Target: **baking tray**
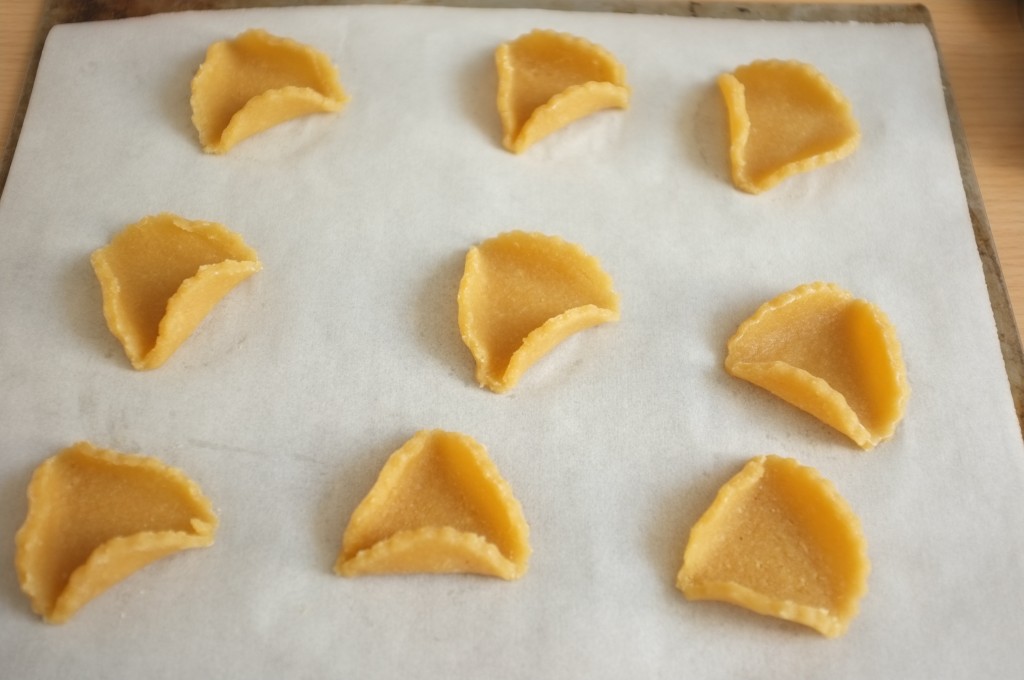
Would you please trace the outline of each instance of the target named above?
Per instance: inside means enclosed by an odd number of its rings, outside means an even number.
[[[124,190],[126,177],[114,175],[106,187],[120,188],[125,195],[108,210],[81,220],[81,229],[67,230],[74,208],[63,207],[49,214],[45,206],[27,211],[29,219],[20,218],[9,225],[18,225],[15,236],[25,233],[20,230],[20,224],[36,227],[51,238],[39,249],[44,255],[54,255],[47,263],[51,271],[43,271],[38,278],[50,280],[54,271],[65,276],[45,289],[59,294],[49,294],[33,315],[27,306],[19,306],[32,321],[42,321],[44,329],[57,324],[62,346],[73,351],[48,354],[56,358],[57,365],[70,373],[52,376],[53,371],[38,371],[49,376],[49,385],[80,385],[74,381],[75,374],[91,379],[80,388],[78,403],[71,399],[62,405],[70,410],[70,418],[61,418],[61,409],[41,414],[41,421],[28,418],[27,409],[8,398],[6,412],[12,419],[11,432],[27,433],[25,436],[10,434],[12,444],[6,475],[3,476],[8,506],[14,507],[13,497],[22,495],[29,468],[28,457],[44,454],[58,437],[86,436],[111,447],[169,456],[171,462],[193,471],[223,512],[218,546],[204,555],[190,555],[154,567],[96,602],[92,611],[83,611],[81,619],[60,630],[48,630],[31,619],[21,593],[7,593],[18,604],[8,622],[21,637],[17,644],[36,649],[51,642],[56,650],[107,649],[105,643],[123,647],[133,640],[126,633],[137,626],[139,642],[153,637],[160,621],[147,620],[146,626],[135,623],[140,621],[139,609],[161,598],[173,598],[185,585],[206,589],[199,592],[218,595],[210,590],[238,573],[227,569],[243,560],[267,567],[242,572],[245,577],[261,577],[284,585],[283,592],[252,588],[252,596],[199,598],[206,606],[172,606],[161,618],[184,626],[183,617],[202,616],[205,610],[217,609],[220,616],[207,612],[214,619],[235,615],[235,606],[241,606],[241,614],[253,616],[258,622],[275,613],[294,615],[301,622],[306,608],[332,618],[336,611],[348,627],[361,622],[412,643],[427,643],[445,636],[444,631],[425,636],[407,609],[407,599],[440,603],[448,609],[436,617],[451,621],[465,609],[488,617],[485,620],[534,640],[535,634],[525,635],[539,621],[541,625],[556,622],[571,632],[580,633],[578,640],[552,627],[550,637],[536,641],[538,649],[488,647],[507,654],[524,654],[536,663],[547,663],[549,677],[592,672],[591,676],[651,675],[687,670],[690,666],[673,662],[647,666],[649,673],[630,665],[628,653],[616,659],[616,652],[632,648],[645,652],[636,656],[641,660],[658,658],[651,646],[668,641],[663,649],[692,645],[679,655],[690,655],[692,661],[702,654],[693,644],[700,645],[709,630],[722,633],[729,644],[706,651],[717,655],[717,659],[741,658],[747,664],[758,655],[738,653],[738,648],[748,645],[756,650],[757,644],[770,642],[790,654],[789,661],[775,669],[777,672],[791,670],[805,659],[824,665],[825,659],[843,658],[836,666],[842,674],[857,678],[857,667],[863,668],[866,661],[858,661],[858,638],[874,641],[870,649],[877,665],[887,644],[899,645],[902,637],[919,643],[917,646],[905,645],[902,648],[917,651],[892,655],[902,662],[914,664],[892,673],[912,678],[914,669],[920,673],[955,677],[960,670],[985,675],[984,654],[974,649],[958,649],[954,644],[938,649],[920,644],[923,638],[934,642],[944,636],[934,630],[941,623],[945,631],[947,617],[938,612],[954,614],[948,624],[955,627],[958,607],[973,614],[963,618],[980,630],[991,624],[993,612],[999,612],[1005,630],[1019,632],[1021,621],[1014,615],[1014,578],[966,574],[966,579],[951,579],[951,575],[964,576],[963,569],[934,569],[946,584],[941,599],[914,577],[929,570],[910,567],[917,554],[923,559],[946,561],[950,551],[964,550],[966,555],[959,564],[997,564],[1002,575],[1012,568],[1013,559],[1022,554],[1024,539],[1017,528],[1006,526],[1024,516],[1017,480],[1024,480],[1020,465],[1007,474],[1006,452],[1018,452],[1020,403],[1015,386],[1012,405],[1007,393],[1001,391],[1005,374],[1014,382],[1013,370],[1004,366],[997,351],[988,305],[996,308],[995,319],[1000,322],[1000,334],[1003,339],[1002,356],[1006,351],[1006,337],[1017,346],[1011,355],[1020,364],[1016,332],[1007,336],[1003,325],[1008,321],[1013,330],[996,261],[986,261],[986,244],[992,244],[948,86],[939,93],[935,65],[929,56],[928,88],[914,89],[915,81],[903,77],[899,82],[908,84],[914,92],[926,92],[924,100],[930,113],[926,130],[942,138],[942,190],[916,183],[920,191],[941,206],[954,206],[956,228],[956,262],[969,264],[970,316],[973,322],[965,324],[960,319],[942,315],[940,306],[948,301],[944,286],[946,268],[941,277],[934,277],[926,295],[922,290],[899,296],[901,278],[896,267],[881,272],[876,266],[864,267],[863,276],[854,276],[861,286],[884,296],[888,312],[906,320],[939,317],[941,322],[928,325],[928,345],[920,344],[923,333],[903,335],[914,394],[911,399],[911,413],[897,432],[896,439],[871,454],[850,451],[848,442],[837,441],[831,432],[801,414],[788,411],[785,405],[776,405],[768,396],[729,378],[720,369],[721,352],[729,327],[743,318],[742,310],[752,311],[754,302],[766,290],[781,290],[774,287],[795,274],[784,270],[779,276],[733,282],[733,290],[713,289],[705,298],[704,310],[691,308],[692,312],[705,312],[699,322],[689,319],[664,319],[665,327],[641,323],[640,319],[657,320],[658,314],[651,314],[653,298],[642,280],[625,266],[631,255],[644,255],[643,266],[670,275],[685,267],[714,283],[714,274],[729,270],[722,264],[721,246],[712,239],[692,242],[697,253],[676,250],[654,253],[641,248],[630,249],[612,229],[603,233],[585,232],[603,245],[592,252],[602,255],[602,262],[611,262],[617,283],[622,282],[629,304],[624,306],[624,321],[609,330],[599,329],[551,356],[551,360],[530,373],[529,380],[506,399],[477,390],[467,375],[468,356],[460,352],[455,332],[445,323],[452,301],[449,298],[440,299],[455,281],[456,257],[464,252],[463,247],[484,236],[484,230],[498,225],[481,223],[476,217],[485,213],[444,222],[450,226],[438,235],[443,245],[427,250],[429,263],[445,263],[427,283],[415,278],[416,285],[434,293],[423,298],[433,301],[431,308],[441,320],[430,326],[424,317],[398,329],[426,331],[431,340],[453,339],[453,343],[443,343],[447,349],[431,354],[404,334],[402,337],[417,354],[400,355],[382,345],[367,353],[371,360],[362,365],[374,370],[377,355],[396,358],[402,367],[413,363],[412,359],[427,359],[427,369],[436,382],[417,383],[432,388],[431,401],[436,403],[417,404],[392,422],[388,418],[388,406],[394,403],[345,373],[346,380],[355,380],[353,389],[338,390],[338,394],[382,400],[379,417],[374,411],[369,418],[353,417],[350,423],[334,424],[334,413],[323,414],[317,424],[326,433],[321,444],[319,432],[307,433],[294,425],[288,428],[287,418],[270,418],[249,428],[252,436],[239,441],[217,437],[219,431],[230,431],[231,417],[220,418],[221,401],[208,411],[217,415],[217,424],[205,421],[179,436],[167,436],[172,427],[184,421],[169,415],[167,419],[151,416],[151,412],[166,406],[170,414],[176,410],[196,416],[200,408],[191,405],[199,394],[186,388],[204,384],[199,375],[204,372],[233,381],[225,384],[237,389],[243,379],[244,358],[255,356],[251,350],[270,334],[254,333],[250,338],[232,336],[230,333],[205,333],[177,356],[176,366],[167,366],[158,375],[135,374],[123,364],[123,360],[96,316],[95,291],[86,288],[93,281],[84,255],[119,225],[128,213],[134,219],[140,206],[151,206],[144,192]],[[854,502],[869,533],[869,545],[878,550],[875,573],[864,612],[855,622],[848,637],[837,645],[820,640],[806,630],[732,610],[730,607],[687,603],[670,587],[686,530],[712,497],[715,488],[727,478],[740,456],[769,451],[801,456],[802,460],[823,470]],[[328,553],[336,550],[346,506],[351,506],[366,489],[384,456],[403,441],[399,434],[413,423],[459,429],[451,425],[470,421],[461,411],[485,415],[480,431],[475,426],[463,430],[478,435],[486,443],[522,499],[537,540],[530,576],[512,585],[479,582],[472,579],[438,578],[339,580],[329,573]],[[625,340],[657,335],[651,349],[672,350],[681,336],[680,330],[692,329],[690,337],[698,337],[697,347],[667,381],[662,374],[641,373],[642,377],[653,377],[653,385],[663,392],[650,392],[659,396],[682,385],[690,391],[672,392],[668,398],[644,405],[645,410],[633,411],[637,430],[646,430],[645,445],[641,453],[626,460],[616,454],[626,450],[625,426],[613,431],[610,423],[597,429],[604,434],[575,449],[553,448],[547,465],[539,465],[528,446],[536,446],[539,451],[549,451],[542,445],[580,425],[589,399],[617,397],[633,375],[608,361],[616,356],[609,348],[639,347]],[[834,7],[744,5],[739,4],[657,3],[611,4],[587,4],[584,9],[733,19],[773,19],[778,24],[769,29],[781,34],[793,22],[824,21],[824,23],[857,19],[860,23],[900,23],[931,27],[927,12],[916,6],[835,8]],[[266,270],[225,303],[212,323],[232,318],[226,327],[242,330],[246,325],[237,323],[244,308],[251,311],[258,302],[266,305],[258,310],[257,321],[294,321],[294,316],[277,314],[283,307],[273,304],[283,298],[287,275],[282,247],[287,241],[274,227],[288,212],[286,209],[260,221],[265,228],[261,233],[257,224],[248,224],[248,233],[261,245],[260,252],[265,258]],[[1000,527],[1001,534],[974,531],[970,533],[958,524],[956,514],[975,518],[971,508],[955,508],[953,502],[922,514],[921,505],[911,507],[906,499],[916,495],[893,493],[892,478],[929,490],[928,498],[952,499],[962,477],[970,478],[969,456],[1001,465],[990,464],[980,482],[986,485],[967,487],[1000,494],[1000,503],[983,503],[992,527]],[[935,393],[933,379],[945,368],[935,365],[925,348],[942,349],[942,355],[954,362],[960,359],[954,347],[964,346],[946,338],[957,337],[957,329],[974,323],[985,325],[985,342],[977,345],[984,348],[982,362],[971,362],[965,357],[965,366],[985,365],[984,378],[968,382],[975,387],[968,393],[973,397],[957,401],[949,392]],[[316,621],[311,615],[305,619],[307,625],[294,628],[302,634],[290,634],[288,629],[272,629],[281,639],[262,638],[261,652],[251,660],[240,654],[239,663],[268,663],[261,673],[287,675],[289,667],[281,664],[324,641],[324,655],[313,656],[322,669],[327,669],[333,648],[326,645],[340,643],[345,631],[333,631],[340,634],[336,640],[329,631],[308,631],[308,621]],[[813,199],[843,186],[832,174],[847,172],[871,156],[867,154],[854,155],[851,163],[834,165],[832,169],[806,176],[807,182],[754,201],[732,189],[726,181],[719,181],[710,194],[692,193],[693,203],[703,203],[715,197],[726,200],[728,206],[741,205],[746,214],[768,212],[768,206],[780,195],[785,200],[809,195]],[[193,168],[209,178],[214,165],[247,175],[246,162],[256,160],[255,166],[264,167],[267,150],[256,144],[231,157],[211,158],[202,155],[195,146],[179,98],[172,104],[177,127],[162,125],[166,133],[180,132],[172,141],[185,151],[183,168]],[[615,477],[642,478],[645,483],[652,482],[643,500],[629,490],[633,505],[616,505],[617,512],[591,515],[619,530],[611,532],[616,538],[621,532],[635,540],[630,549],[616,547],[609,551],[606,538],[589,543],[576,532],[580,526],[593,530],[585,521],[568,521],[567,517],[583,520],[581,509],[595,503],[600,506],[605,497],[626,499],[626,485]],[[259,486],[251,483],[264,481],[262,492],[283,490],[291,500],[298,496],[299,482],[308,483],[305,496],[314,496],[318,501],[301,506],[298,516],[281,522],[266,521],[268,535],[261,533],[260,522],[243,516],[242,510],[263,504],[242,496]],[[59,133],[59,129],[37,125],[35,103],[30,110],[10,187],[17,183],[27,193],[4,196],[4,206],[25,205],[38,187],[50,186],[47,182],[26,185],[21,161],[42,159],[45,167],[52,167],[48,161],[59,154],[33,154],[41,137]],[[205,8],[191,4],[154,3],[137,12],[136,9],[94,5],[85,10],[58,3],[47,12],[43,35],[50,25],[79,19],[106,19],[165,10]],[[558,588],[550,589],[552,576],[564,587],[569,578],[593,579],[596,585],[607,583],[615,585],[591,601],[596,602],[596,609],[581,609],[596,615],[595,626],[604,637],[590,636],[590,621],[572,619],[573,603],[579,601],[567,597]],[[90,44],[88,39],[80,43],[68,40],[68,36],[100,34],[100,30],[63,33],[64,41],[50,40],[64,46],[51,61],[49,52],[43,57],[43,73],[49,74],[51,64],[68,64],[73,68],[59,70],[73,82],[79,69],[88,69],[87,61],[79,63],[79,44]],[[573,165],[564,161],[576,161],[576,169],[588,165],[580,155],[559,157],[563,163],[539,163],[537,158],[516,158],[503,153],[499,147],[485,143],[467,146],[490,153],[504,168],[522,169],[525,166],[536,172]],[[195,16],[186,19],[194,31],[185,31],[193,55],[200,55],[197,35],[222,36],[228,17]],[[554,222],[553,228],[572,229],[571,220],[557,220],[559,214],[534,211],[524,215],[526,206],[514,205],[504,215],[529,228],[541,228]],[[31,362],[41,360],[22,339],[12,337],[14,350],[8,347],[6,358],[28,356],[23,366],[17,359],[4,363],[14,378],[24,381],[26,372],[40,366]],[[551,609],[559,614],[550,620],[519,616],[513,614],[522,611],[520,597],[538,593]],[[652,630],[649,636],[633,632],[628,623],[645,623],[642,616],[631,617],[637,607],[667,615],[668,626]],[[641,23],[649,28],[662,28],[647,17],[616,19],[617,25],[601,17],[585,20],[576,15],[562,18],[562,24],[607,22],[605,36],[613,38],[621,23]],[[305,437],[286,446],[272,446],[264,459],[253,458],[252,441],[247,451],[245,441],[256,437],[280,443],[297,428]],[[911,269],[913,256],[918,251],[917,231],[907,229],[889,264],[906,262]],[[515,415],[541,416],[537,421],[553,427],[554,435],[543,430],[502,439],[516,428]],[[210,201],[203,206],[202,197],[191,205],[189,215],[216,219],[232,209],[209,196]],[[40,109],[54,111],[53,81],[44,77],[35,88],[34,100]],[[899,103],[880,98],[871,109],[877,122],[890,116],[890,112],[913,109],[899,104],[918,100],[908,95]],[[973,426],[969,419],[956,419],[964,413],[988,408],[987,391],[999,398],[990,400],[999,406],[991,411],[999,416],[983,421],[986,427]],[[1007,642],[1009,633],[995,637],[1001,640],[998,670],[1005,671],[1010,665],[1020,665],[1014,644]],[[916,523],[926,527],[930,545],[922,546],[925,536],[913,535],[914,521],[908,521],[906,529],[893,522],[891,517],[927,514],[926,520]],[[366,654],[375,654],[377,658],[398,652],[398,647],[376,646],[368,650],[350,649],[340,657],[365,661]],[[741,429],[735,433],[717,427],[719,409],[742,414]],[[469,672],[469,664],[478,665],[485,658],[479,654],[464,654],[466,660],[461,664],[453,658],[450,664],[454,676]],[[75,427],[75,409],[103,415],[82,428],[81,434],[66,431]],[[921,50],[931,53],[935,35],[915,28],[912,38]],[[884,150],[886,158],[892,158],[891,137],[865,137],[875,151]],[[352,108],[330,131],[341,129],[362,111],[373,110],[366,96],[358,100],[367,103],[367,108]],[[84,149],[96,146],[108,138],[100,133],[89,139],[75,137],[74,130],[65,131],[67,140],[81,139]],[[323,161],[326,147],[303,147],[302,158]],[[90,111],[102,110],[104,101],[122,101],[114,99],[78,97]],[[628,121],[637,123],[631,130],[641,128],[640,117],[652,109],[635,106]],[[986,598],[974,598],[965,584],[987,585]],[[79,185],[96,187],[107,175],[95,172]],[[566,504],[545,496],[552,488],[567,491]],[[696,229],[701,225],[680,221],[691,232],[719,237],[728,235]],[[91,207],[98,203],[91,194],[80,197],[72,206]],[[649,143],[654,136],[658,145],[664,141],[653,132],[662,128],[648,126],[642,140]],[[643,222],[654,233],[666,234],[666,222]],[[961,542],[951,546],[941,540],[952,527]],[[202,340],[220,342],[219,351],[203,353]],[[572,639],[566,654],[547,641]],[[298,538],[274,535],[273,531],[287,526],[300,536]],[[237,484],[223,483],[223,476],[214,474],[218,470],[240,477]],[[226,224],[247,227],[238,210],[232,219],[223,218]],[[833,31],[845,30],[841,25],[816,28],[820,35],[834,35]],[[14,309],[15,296],[7,286],[4,309]],[[98,342],[83,343],[82,324],[75,326],[76,321],[88,321],[88,338]],[[133,408],[135,396],[154,396],[144,407]],[[936,655],[930,665],[921,653],[924,649],[946,652]],[[376,617],[373,610],[367,609],[369,600],[392,618]],[[177,572],[179,577],[165,582],[157,577],[165,570]],[[936,422],[936,402],[946,405],[937,411],[945,420],[957,424],[947,428],[945,422]],[[662,43],[667,52],[677,55],[683,50],[675,43]],[[436,668],[447,663],[444,656],[425,657]],[[932,455],[947,464],[940,470],[929,469]],[[674,189],[677,176],[667,172],[664,188]],[[154,98],[129,96],[125,103],[153,102]],[[280,550],[287,559],[264,561],[272,551]],[[576,557],[589,558],[597,565],[582,569]],[[664,171],[665,167],[643,154],[642,162]],[[831,226],[839,230],[856,220],[835,220]],[[179,68],[175,94],[182,90],[184,69]],[[655,120],[665,124],[669,105],[660,110]],[[1008,536],[1012,551],[1000,547],[999,535]],[[600,555],[588,554],[587,549],[612,556],[617,549],[622,555],[602,560]],[[667,62],[662,74],[676,72],[677,61]],[[743,26],[741,33],[749,37],[758,30],[755,26]],[[646,88],[637,88],[638,93],[650,91],[653,80],[647,71]],[[60,214],[61,218],[32,220],[33,215]],[[718,103],[710,86],[705,89],[707,102]],[[929,300],[929,304],[910,309],[910,300]],[[538,8],[575,9],[569,5],[536,5]],[[94,625],[95,619],[106,621],[112,625],[104,634],[104,627]],[[538,666],[517,666],[521,673],[538,671]],[[637,366],[634,357],[625,357],[619,365]],[[110,387],[110,393],[89,395],[100,386]],[[985,268],[985,278],[974,259],[975,250]],[[101,644],[89,645],[94,636],[107,635]],[[284,403],[280,412],[291,415],[296,409]],[[848,276],[857,266],[834,268]],[[406,299],[412,287],[393,290]],[[162,667],[166,676],[174,672],[174,662]],[[51,422],[50,429],[44,435],[38,422]],[[17,512],[5,514],[4,521],[10,526]],[[694,385],[710,386],[714,391],[700,390],[693,394]],[[53,301],[64,295],[63,306],[53,309]],[[572,475],[578,465],[588,473],[579,477]],[[892,602],[908,602],[907,614]],[[1003,299],[1006,310],[1000,315],[996,300]],[[210,631],[224,639],[225,626]],[[136,664],[146,663],[151,657],[139,654]],[[110,59],[107,64],[128,64],[124,59]],[[215,654],[216,650],[206,646],[199,654]],[[156,78],[147,83],[156,88],[164,80]],[[774,232],[762,232],[765,246]],[[922,147],[920,159],[934,158]],[[182,659],[183,664],[197,667],[194,659]],[[329,296],[328,286],[321,286],[320,296]],[[594,352],[608,364],[586,360],[594,358]],[[481,619],[467,617],[464,628]],[[159,636],[169,642],[179,640],[179,636]],[[967,371],[947,370],[946,375],[960,375]],[[860,68],[860,60],[848,62],[854,70]],[[630,586],[644,588],[636,598]],[[984,604],[972,607],[962,603],[974,600]],[[670,441],[676,433],[686,445]],[[184,639],[197,641],[188,628]],[[225,359],[224,365],[215,364],[210,357]],[[18,382],[10,383],[12,394],[17,394]],[[580,553],[565,549],[565,545],[583,549]],[[315,163],[292,169],[308,171]],[[815,271],[829,271],[828,265],[814,267]],[[877,216],[881,210],[875,205],[869,214]],[[306,253],[322,263],[320,253]],[[818,41],[819,51],[832,45]],[[259,478],[273,468],[274,477]],[[416,29],[407,28],[400,35],[408,36]],[[306,130],[320,129],[314,120]],[[605,123],[619,119],[614,115],[604,118]],[[459,399],[446,402],[452,406],[445,409],[445,397]],[[690,279],[675,279],[676,282],[698,283]],[[644,329],[658,328],[655,334],[644,333]],[[414,201],[403,204],[406,210],[415,206]],[[470,131],[479,137],[483,126]],[[968,216],[975,232],[968,233]],[[175,58],[165,62],[182,67]],[[250,637],[237,642],[252,645]],[[932,632],[913,635],[914,629]],[[382,300],[393,301],[393,295],[382,296]],[[249,586],[264,585],[263,581],[248,583]],[[421,15],[435,11],[419,8]],[[263,448],[254,449],[256,454],[267,453]],[[130,84],[130,77],[115,82]],[[211,606],[210,603],[227,603],[229,606]],[[724,51],[732,58],[733,46]],[[982,442],[991,441],[993,446],[985,448]],[[483,116],[493,111],[483,106]],[[638,147],[648,152],[656,146]],[[612,625],[621,616],[622,626]],[[138,592],[152,585],[148,594]],[[611,389],[610,381],[622,380]],[[1024,460],[1013,453],[1007,458]],[[696,149],[688,149],[694,161]],[[318,374],[334,372],[318,368]],[[984,636],[968,636],[973,642]],[[622,245],[624,254],[613,252]],[[158,192],[152,195],[167,197],[169,194]],[[457,645],[447,645],[450,650],[460,649]],[[290,379],[307,373],[286,375]],[[668,462],[673,468],[657,467]],[[609,637],[621,630],[622,637]],[[20,461],[16,470],[10,461]],[[739,673],[738,675],[763,675],[759,673]],[[800,227],[810,226],[806,222],[797,222]],[[438,97],[439,100],[452,101],[450,97]],[[592,577],[592,572],[609,580]],[[369,322],[368,328],[382,328]],[[940,437],[956,444],[944,444]],[[645,515],[641,509],[657,512]],[[129,665],[119,669],[130,673]],[[714,71],[700,69],[701,75]],[[680,634],[684,629],[695,635]],[[986,433],[986,427],[999,425]],[[524,6],[508,2],[505,6]],[[642,260],[632,256],[634,264]],[[898,323],[896,328],[910,329]],[[307,405],[300,396],[299,405]],[[354,434],[356,442],[346,438]],[[262,517],[258,512],[253,517],[258,520]],[[368,93],[355,87],[354,92]],[[367,212],[373,205],[362,206]],[[268,138],[273,138],[273,131],[268,131]],[[403,381],[387,382],[393,386]],[[984,393],[977,386],[983,382]],[[300,423],[312,422],[312,419],[301,420]],[[443,333],[435,331],[444,325]],[[506,30],[503,24],[497,32]]]
[[[926,25],[932,37],[938,57],[947,110],[976,241],[997,328],[1000,345],[1017,417],[1024,435],[1024,351],[964,131],[929,11],[923,4],[832,5],[769,3],[698,2],[675,0],[497,0],[490,2],[467,0],[447,0],[440,2],[429,0],[308,0],[155,0],[144,2],[125,0],[98,0],[86,2],[71,0],[47,0],[22,92],[0,166],[0,195],[4,188],[30,96],[43,45],[50,29],[57,24],[120,19],[168,12],[219,9],[330,5],[389,4],[464,7],[527,8],[757,20],[821,22],[851,21],[863,23],[901,23]]]

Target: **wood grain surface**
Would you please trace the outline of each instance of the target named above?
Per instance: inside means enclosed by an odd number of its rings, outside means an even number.
[[[941,56],[950,80],[955,101],[961,117],[1018,327],[1024,326],[1024,33],[1019,0],[930,0],[923,3],[930,11],[939,41]],[[44,0],[1,0],[0,5],[0,139],[8,139],[32,59],[44,10]],[[849,0],[814,0],[814,4],[851,4]],[[117,5],[131,8],[131,0],[125,0]]]

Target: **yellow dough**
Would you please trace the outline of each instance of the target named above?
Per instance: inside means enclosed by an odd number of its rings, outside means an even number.
[[[793,174],[808,171],[839,160],[851,154],[859,144],[860,132],[850,104],[840,91],[812,66],[794,61],[764,60],[751,63],[719,77],[718,83],[728,111],[730,134],[730,155],[733,183],[738,188],[754,194],[767,190]]]
[[[812,469],[787,458],[765,456],[755,458],[719,490],[716,500],[692,528],[676,586],[691,600],[716,600],[731,603],[759,613],[807,625],[830,638],[842,635],[858,611],[859,601],[866,592],[870,565],[859,521],[832,485]]]
[[[189,220],[167,213],[147,217],[122,231],[106,246],[94,252],[91,261],[102,288],[104,313],[109,328],[122,344],[133,366],[140,370],[156,368],[163,364],[190,335],[215,305],[235,286],[261,268],[256,252],[247,246],[240,237],[219,224]]]
[[[16,567],[22,590],[30,597],[33,609],[50,623],[63,623],[93,598],[147,564],[180,550],[212,545],[218,521],[202,491],[181,472],[152,458],[99,449],[81,441],[42,463],[34,473],[28,489],[29,513],[16,538]]]
[[[339,575],[352,576],[381,573],[472,573],[512,580],[524,575],[529,557],[528,528],[519,503],[482,445],[467,435],[436,430],[419,432],[392,455],[381,471],[375,485],[354,512],[344,534],[343,545],[334,569]]]
[[[485,241],[468,252],[458,297],[460,331],[476,362],[476,376],[479,383],[495,392],[503,392],[513,387],[528,368],[559,343],[578,331],[619,318],[619,298],[612,288],[612,280],[601,268],[600,263],[578,246],[553,236],[514,230]]]
[[[233,40],[213,43],[192,82],[191,93],[192,118],[204,150],[211,153],[225,153],[242,140],[290,119],[314,113],[339,111],[348,99],[340,84],[337,70],[324,53],[290,39],[273,36],[262,30],[254,29],[245,32]]]
[[[740,326],[728,343],[725,367],[730,374],[759,385],[845,434],[865,450],[892,436],[903,415],[909,391],[900,345],[893,327],[884,313],[869,302],[857,299],[834,284],[818,283],[804,285],[768,301]]]
[[[499,82],[497,104],[504,132],[503,144],[509,150],[519,154],[539,140],[579,119],[605,108],[628,108],[630,92],[625,80],[625,69],[611,54],[599,46],[578,37],[546,30],[535,30],[510,42],[500,45],[495,54]]]

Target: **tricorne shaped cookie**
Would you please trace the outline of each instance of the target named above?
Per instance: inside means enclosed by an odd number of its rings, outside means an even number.
[[[339,111],[348,99],[339,81],[337,69],[325,54],[311,47],[287,38],[278,37],[259,29],[245,31],[234,39],[212,43],[192,82],[191,89],[192,119],[205,152],[223,154],[242,140],[288,120],[313,113]]]
[[[389,457],[371,491],[356,508],[344,533],[343,544],[335,566],[336,573],[346,576],[388,573],[472,573],[512,580],[524,575],[531,550],[528,541],[529,530],[518,501],[481,444],[467,435],[439,430],[420,431]]]
[[[619,318],[619,298],[612,287],[612,281],[595,257],[589,255],[579,246],[545,234],[511,231],[491,238],[468,250],[458,296],[459,326],[463,340],[475,358],[477,382],[495,392],[503,392],[513,387],[528,368],[561,342],[578,331]]]
[[[134,368],[141,370],[153,369],[162,365],[194,331],[217,303],[239,283],[261,269],[261,264],[255,251],[244,243],[241,237],[217,223],[187,220],[168,212],[148,217],[126,228],[112,239],[110,243],[92,254],[91,261],[102,288],[104,315],[110,330],[121,343]]]
[[[834,284],[819,282],[800,286],[765,303],[748,319],[742,323],[728,342],[725,368],[731,374],[760,386],[845,434],[865,450],[892,436],[903,415],[910,391],[900,345],[894,328],[884,313],[869,302],[859,299]]]
[[[495,55],[498,77],[497,107],[504,131],[503,144],[510,151],[520,153],[539,140],[579,119],[606,108],[628,108],[630,92],[625,80],[625,69],[607,50],[582,38],[547,30],[535,30],[498,47]]]
[[[212,545],[218,522],[209,502],[196,484],[178,470],[167,466],[157,459],[98,448],[81,441],[40,464],[28,485],[29,514],[16,536],[16,567],[21,587],[30,598],[33,609],[51,623],[63,623],[91,600],[119,581],[152,562],[180,550]]]
[[[730,133],[730,157],[733,182],[736,187],[754,194],[767,190],[793,174],[808,171],[844,158],[856,149],[860,140],[859,126],[853,116],[850,103],[837,88],[812,66],[797,61],[763,60],[751,63],[719,77],[718,83],[727,107]]]
[[[860,522],[833,485],[809,467],[799,465],[795,460],[773,456],[754,457],[738,474],[721,487],[714,502],[692,528],[676,586],[691,600],[717,600],[744,607],[753,611],[806,625],[829,637],[841,636],[857,613],[860,600],[866,592],[870,564]]]

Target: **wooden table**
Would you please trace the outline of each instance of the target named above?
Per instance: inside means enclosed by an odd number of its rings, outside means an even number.
[[[1024,37],[1018,0],[927,0],[939,40],[941,52],[962,120],[1018,327],[1024,327]],[[16,112],[26,73],[30,67],[44,0],[4,0],[0,5],[0,139],[7,139]],[[851,0],[815,0],[818,4],[846,2]]]

